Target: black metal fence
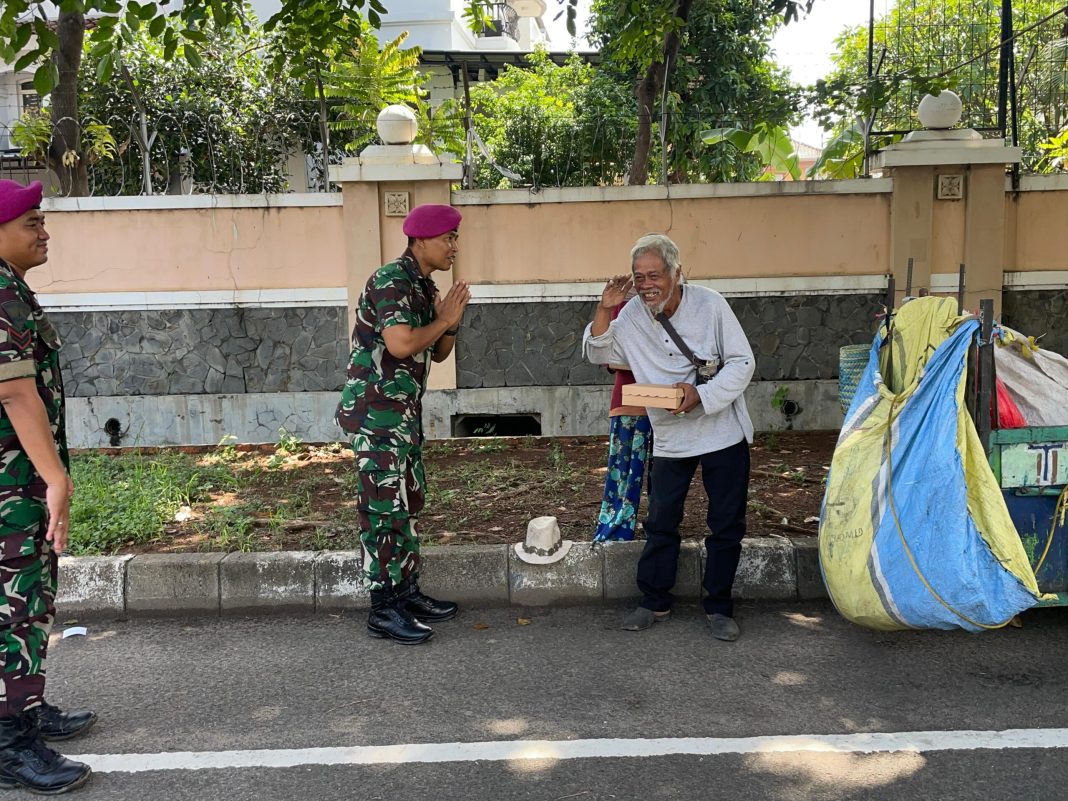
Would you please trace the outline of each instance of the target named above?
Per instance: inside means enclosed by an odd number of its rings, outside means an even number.
[[[1068,121],[1068,4],[1051,0],[900,0],[887,4],[870,0],[871,14],[868,30],[867,72],[870,85],[894,88],[875,108],[871,121],[871,137],[906,132],[920,127],[914,113],[924,93],[922,81],[908,79],[914,77],[945,81],[963,100],[962,124],[991,136],[1003,137],[1024,148],[1026,169],[1035,165],[1042,154],[1038,144],[1063,130]]]

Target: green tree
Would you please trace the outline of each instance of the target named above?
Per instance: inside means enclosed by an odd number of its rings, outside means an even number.
[[[780,125],[792,114],[796,101],[788,97],[786,77],[768,63],[768,42],[777,24],[792,21],[812,7],[814,0],[638,0],[594,0],[592,40],[601,47],[607,67],[632,81],[637,105],[637,130],[628,179],[631,184],[648,183],[655,128],[665,141],[669,138],[662,119],[669,116],[671,151],[659,154],[671,180],[714,180],[739,175],[752,160],[725,148],[705,153],[700,139],[704,128],[731,126],[748,127],[760,122]],[[785,92],[785,103],[775,100]]]
[[[963,124],[980,129],[996,127],[998,119],[998,71],[1001,0],[914,0],[897,6],[875,21],[873,44],[873,79],[868,79],[868,25],[845,29],[838,39],[833,72],[814,87],[811,100],[819,120],[838,133],[870,125],[875,132],[908,130],[916,127],[914,112],[923,95],[948,86],[961,96],[964,109]],[[1062,129],[1066,121],[1065,64],[1066,51],[1055,46],[1068,35],[1063,18],[1053,17],[1043,24],[1028,28],[1064,8],[1064,0],[1014,0],[1014,47],[1021,146],[1030,165],[1040,157],[1037,144]]]
[[[79,74],[86,34],[86,16],[93,17],[95,26],[88,36],[99,80],[107,81],[121,62],[123,50],[136,44],[142,28],[161,43],[164,61],[181,58],[196,70],[203,66],[202,46],[212,40],[207,29],[212,24],[223,30],[236,23],[246,28],[249,24],[243,0],[185,0],[179,9],[169,9],[167,0],[145,2],[113,0],[4,0],[0,5],[0,61],[13,64],[16,72],[35,65],[34,85],[40,96],[51,95],[50,109],[54,132],[47,154],[49,166],[60,176],[63,193],[76,196],[88,194],[88,177],[79,104]],[[284,0],[281,9],[265,23],[265,29],[300,45],[289,50],[290,55],[302,50],[304,59],[275,59],[275,66],[287,63],[291,75],[298,77],[308,71],[313,55],[327,52],[345,30],[345,20],[357,17],[364,8],[371,25],[377,28],[386,9],[379,0]],[[58,8],[58,18],[53,26],[47,15]]]
[[[420,123],[417,141],[434,149],[457,153],[463,148],[461,122],[456,102],[450,100],[433,110],[425,100],[427,94],[422,87],[429,77],[418,71],[421,50],[417,48],[403,48],[408,33],[403,33],[395,39],[380,45],[373,35],[369,23],[361,20],[359,34],[330,55],[330,70],[323,78],[325,98],[331,102],[331,128],[344,134],[343,147],[349,151],[359,151],[376,137],[376,118],[385,105],[396,104],[407,105],[414,110]]]
[[[625,84],[612,80],[573,54],[563,67],[555,64],[543,48],[531,54],[528,67],[508,66],[495,82],[476,85],[470,90],[474,126],[494,162],[519,176],[518,180],[505,179],[488,160],[481,160],[474,180],[479,187],[506,187],[515,184],[534,186],[566,186],[619,183],[625,172],[634,136],[634,102]]]
[[[265,57],[266,39],[247,6],[244,24],[207,25],[208,38],[199,44],[203,62],[196,69],[187,61],[165,61],[162,43],[141,30],[116,59],[118,67],[105,82],[96,78],[101,58],[90,53],[83,60],[79,102],[83,126],[92,121],[106,125],[120,145],[121,157],[117,162],[100,162],[89,172],[95,194],[131,194],[166,191],[168,181],[180,176],[214,192],[277,192],[286,190],[285,160],[290,153],[299,151],[312,123],[311,109],[302,100],[294,81],[285,77],[271,77]]]

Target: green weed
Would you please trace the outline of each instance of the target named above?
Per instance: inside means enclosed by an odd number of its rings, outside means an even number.
[[[205,517],[205,532],[209,540],[204,550],[213,551],[237,551],[248,552],[256,550],[256,543],[252,509],[245,505],[235,505],[231,506],[214,506],[209,509]]]
[[[276,447],[276,454],[280,454],[284,456],[291,456],[296,455],[303,451],[304,447],[302,440],[283,427],[279,429],[279,438]]]
[[[101,454],[78,455],[72,459],[71,474],[77,490],[72,500],[69,552],[76,555],[112,553],[127,544],[136,545],[154,541],[162,535],[166,523],[172,520],[181,507],[208,498],[213,490],[231,488],[237,483],[229,468],[219,464],[199,464],[192,456],[175,452],[148,455],[138,452],[114,457]]]

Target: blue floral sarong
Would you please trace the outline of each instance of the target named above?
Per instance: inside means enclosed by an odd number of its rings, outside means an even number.
[[[604,494],[596,531],[593,538],[595,542],[610,540],[633,540],[645,469],[652,447],[652,433],[651,424],[647,416],[618,415],[610,418],[609,455]]]

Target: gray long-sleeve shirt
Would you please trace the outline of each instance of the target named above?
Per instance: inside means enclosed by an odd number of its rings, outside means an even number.
[[[754,375],[755,361],[751,348],[739,322],[722,295],[710,289],[684,283],[682,301],[670,320],[680,337],[699,359],[706,360],[719,356],[722,367],[713,379],[697,388],[702,403],[685,415],[675,415],[663,409],[649,408],[648,412],[654,431],[654,456],[677,458],[699,455],[729,447],[745,439],[752,443],[753,426],[742,394]],[[634,297],[623,309],[603,335],[592,336],[592,323],[584,330],[583,353],[594,364],[623,363],[628,364],[638,383],[671,384],[679,382],[694,383],[696,371],[665,330],[654,318],[640,297]]]

